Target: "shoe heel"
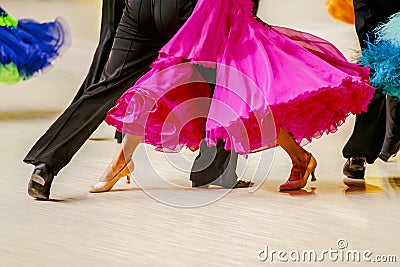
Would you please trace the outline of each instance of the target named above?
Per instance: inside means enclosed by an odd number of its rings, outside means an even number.
[[[31,179],[32,181],[37,183],[41,185],[42,186],[46,185],[45,184],[45,180],[39,175],[34,173],[34,174],[31,175]]]
[[[317,180],[315,175],[315,171],[312,171],[311,174],[312,177],[311,181],[315,182]]]
[[[312,155],[310,152],[310,157],[309,161],[305,170],[303,169],[304,167],[293,166],[292,169],[297,169],[302,171],[304,170],[305,172],[302,178],[298,177],[297,179],[291,179],[292,177],[290,176],[287,182],[286,182],[280,186],[279,190],[281,191],[298,190],[304,187],[307,183],[307,181],[310,175],[312,177],[311,181],[316,181],[315,172],[315,168],[316,170],[317,163],[315,159]],[[292,176],[293,172],[291,172]]]
[[[131,160],[127,163],[125,163],[125,166],[120,170],[116,173],[115,173],[113,179],[106,182],[99,182],[93,186],[93,188],[88,192],[95,193],[100,193],[110,191],[115,184],[122,178],[126,176],[127,178],[127,182],[130,183],[130,176],[131,170],[132,172],[134,168],[134,164],[132,160]]]

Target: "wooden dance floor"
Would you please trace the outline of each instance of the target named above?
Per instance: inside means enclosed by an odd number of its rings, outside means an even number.
[[[318,159],[317,181],[309,184],[302,190],[281,194],[278,189],[290,173],[290,160],[279,148],[240,159],[238,171],[244,179],[254,179],[257,185],[252,189],[227,190],[216,188],[191,190],[187,170],[196,154],[185,150],[179,155],[158,153],[148,146],[141,146],[135,159],[136,169],[133,174],[137,183],[118,182],[113,191],[102,194],[91,194],[87,191],[96,182],[117,149],[112,128],[103,124],[69,164],[56,178],[52,188],[52,202],[33,201],[27,194],[27,184],[33,167],[22,163],[22,157],[72,99],[86,72],[97,43],[101,0],[66,1],[58,0],[3,0],[1,6],[17,18],[29,17],[43,21],[62,16],[69,25],[72,35],[72,44],[63,57],[55,62],[53,68],[31,80],[12,86],[0,85],[0,161],[2,197],[0,204],[0,252],[1,266],[258,266],[285,263],[295,266],[326,265],[365,266],[369,256],[368,266],[374,266],[379,261],[398,261],[384,266],[398,266],[400,241],[400,159],[396,158],[387,163],[378,160],[367,168],[366,183],[347,186],[343,181],[342,168],[345,161],[341,155],[341,150],[352,130],[355,117],[349,117],[337,133],[322,137],[305,147]],[[333,20],[324,10],[324,0],[263,0],[259,14],[271,24],[283,25],[311,32],[332,41],[349,57],[351,49],[358,48],[353,26]],[[353,251],[359,251],[362,259],[348,262],[339,256]],[[305,252],[313,250],[320,259],[318,263],[303,257]],[[338,250],[338,259],[328,253],[321,259],[324,250]]]

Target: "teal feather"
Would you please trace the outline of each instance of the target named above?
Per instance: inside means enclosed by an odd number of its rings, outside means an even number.
[[[395,96],[400,97],[400,47],[388,41],[380,41],[373,44],[369,43],[366,49],[362,49],[362,56],[358,58],[360,64],[366,66],[370,66],[371,72],[370,80],[372,85],[385,94],[390,94]]]
[[[378,41],[388,41],[400,46],[400,12],[398,12],[390,17],[387,23],[381,25],[376,28],[374,32],[376,33],[378,37]]]
[[[377,27],[374,31],[377,37],[374,43],[367,43],[367,47],[360,52],[357,58],[361,65],[368,66],[370,67],[371,73],[370,77],[371,85],[375,87],[383,93],[400,97],[400,11],[389,18],[388,22]]]

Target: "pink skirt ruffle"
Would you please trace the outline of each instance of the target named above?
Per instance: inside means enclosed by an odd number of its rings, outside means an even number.
[[[349,114],[356,114],[366,110],[375,90],[368,82],[369,69],[355,64],[349,63],[336,47],[325,40],[310,34],[282,27],[264,25],[256,21],[251,12],[251,0],[226,0],[222,1],[200,0],[193,14],[177,34],[160,52],[159,58],[152,64],[151,71],[144,76],[118,100],[114,108],[109,111],[106,121],[124,133],[144,136],[144,141],[153,145],[159,150],[176,151],[185,146],[195,151],[204,137],[210,145],[216,144],[219,138],[225,141],[227,150],[234,150],[241,154],[246,154],[275,146],[280,127],[294,135],[299,144],[304,144],[326,133],[335,132]],[[216,83],[212,100],[210,87],[197,70],[196,65],[216,69]]]

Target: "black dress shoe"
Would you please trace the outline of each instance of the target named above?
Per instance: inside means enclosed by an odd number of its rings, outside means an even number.
[[[355,158],[350,158],[348,159],[343,167],[343,174],[349,178],[362,179],[364,178],[366,166],[366,159],[363,157],[353,157]]]
[[[48,165],[44,163],[39,163],[41,164],[36,165],[28,185],[28,194],[32,197],[39,200],[48,200],[50,195],[50,190],[52,182],[54,178],[54,176]]]
[[[226,184],[215,181],[209,184],[203,185],[198,185],[194,182],[192,180],[192,187],[195,188],[195,187],[200,188],[207,188],[211,185],[220,186],[226,189],[237,188],[245,188],[252,187],[254,184],[255,183],[249,180],[246,180],[238,179],[235,184]]]

